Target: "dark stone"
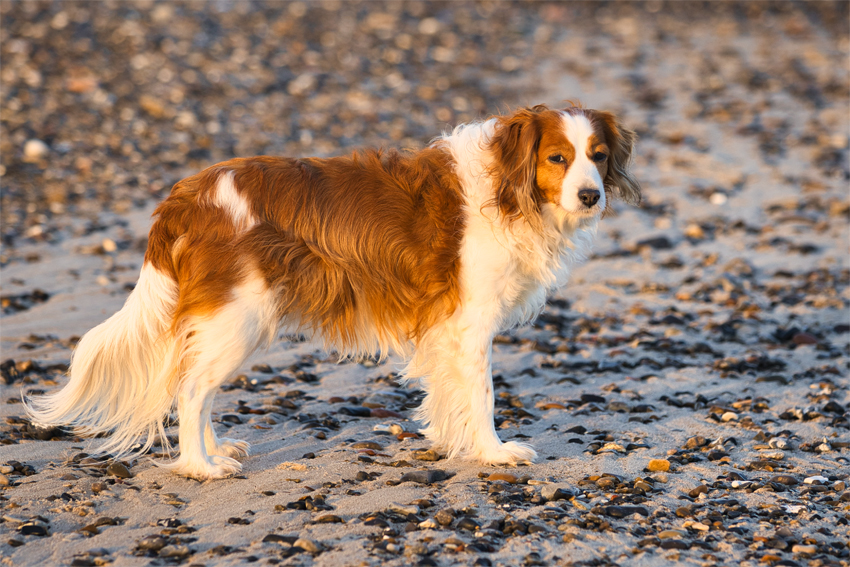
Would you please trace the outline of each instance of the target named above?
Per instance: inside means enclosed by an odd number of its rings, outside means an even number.
[[[660,541],[659,546],[663,549],[669,549],[686,550],[690,548],[691,544],[688,542],[676,539],[665,539]]]
[[[618,518],[623,518],[631,515],[635,513],[648,517],[649,513],[645,507],[639,506],[625,506],[616,505],[612,506],[607,506],[602,509],[605,515]]]
[[[442,470],[427,470],[425,471],[413,471],[406,473],[401,477],[400,482],[414,482],[422,484],[430,484],[448,479],[451,475]]]

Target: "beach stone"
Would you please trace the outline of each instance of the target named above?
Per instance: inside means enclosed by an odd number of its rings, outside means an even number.
[[[401,514],[406,515],[412,514],[415,515],[421,513],[418,507],[414,505],[403,505],[396,503],[391,503],[387,508],[387,510]]]
[[[449,476],[444,470],[427,470],[425,471],[413,471],[406,473],[401,477],[400,482],[414,482],[422,484],[431,484],[435,482],[439,482],[447,479]]]
[[[123,479],[130,478],[133,476],[129,469],[122,463],[117,461],[112,463],[108,466],[106,470],[107,474]]]
[[[50,149],[46,143],[38,139],[31,139],[26,141],[23,147],[23,157],[25,162],[35,162],[49,155]]]
[[[18,532],[23,535],[32,535],[40,537],[44,537],[49,535],[48,526],[39,520],[30,520],[19,525],[17,529]]]
[[[450,508],[445,508],[440,510],[434,514],[433,519],[438,523],[443,526],[447,526],[451,524],[455,517],[455,513],[454,509]]]
[[[814,476],[808,477],[803,480],[803,484],[814,484],[818,485],[825,484],[830,480],[828,478],[818,475]]]
[[[835,482],[832,486],[833,490],[840,492],[846,489],[846,485],[845,481],[840,480]]]
[[[499,472],[490,474],[487,478],[487,480],[492,481],[502,481],[507,482],[511,484],[515,484],[518,482],[518,478],[514,474]]]
[[[541,488],[541,495],[546,501],[567,500],[573,497],[572,491],[562,486],[554,485],[546,485]]]
[[[418,527],[422,529],[438,529],[441,525],[433,518],[428,518],[418,524]]]
[[[177,559],[186,557],[192,553],[190,549],[187,545],[178,544],[174,545],[167,545],[161,548],[158,553],[159,557]]]
[[[792,553],[804,555],[814,555],[817,551],[817,547],[814,545],[810,545],[796,544],[792,546],[791,551]]]
[[[456,527],[458,530],[475,531],[479,528],[478,524],[475,521],[468,517],[464,517],[457,521]]]
[[[160,536],[152,535],[153,536],[148,536],[138,541],[136,547],[141,550],[158,552],[167,545],[167,541]]]
[[[649,517],[649,512],[645,507],[639,506],[625,506],[616,505],[612,506],[607,506],[602,509],[605,515],[617,518],[624,518],[634,514],[639,514],[646,517]]]
[[[668,472],[670,469],[670,462],[665,459],[653,459],[648,462],[647,469],[652,472]]]
[[[10,485],[10,481],[8,477],[4,474],[0,473],[0,486],[8,486]]]
[[[368,441],[364,441],[360,442],[357,442],[350,445],[351,448],[356,449],[369,449],[377,451],[381,451],[384,447],[380,444],[376,442]]]
[[[414,451],[412,452],[413,458],[419,460],[423,461],[432,462],[438,461],[442,458],[437,452],[432,449]]]
[[[790,475],[778,475],[771,478],[770,481],[784,485],[793,486],[799,484],[799,480],[794,477]]]
[[[691,545],[687,542],[679,539],[665,539],[660,542],[659,545],[662,549],[668,549],[685,550],[690,549]]]
[[[320,544],[312,540],[304,538],[300,538],[294,542],[293,546],[303,549],[309,553],[316,553],[320,552],[322,548]]]
[[[670,529],[666,530],[663,530],[656,535],[660,539],[679,539],[686,536],[687,534],[686,532],[679,530],[675,530]]]

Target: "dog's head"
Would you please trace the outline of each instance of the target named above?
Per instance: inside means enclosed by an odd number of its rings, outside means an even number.
[[[612,113],[573,106],[562,110],[554,110],[540,104],[532,108],[526,108],[496,119],[495,132],[489,143],[494,160],[491,172],[496,182],[495,202],[504,216],[510,219],[523,218],[533,226],[540,226],[542,208],[549,204],[561,208],[571,218],[600,217],[614,195],[636,205],[641,199],[640,186],[629,171],[636,134],[624,127]]]

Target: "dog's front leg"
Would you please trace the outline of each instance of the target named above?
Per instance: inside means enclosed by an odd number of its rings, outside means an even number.
[[[424,432],[437,448],[446,450],[450,456],[473,459],[485,464],[514,464],[536,458],[536,452],[529,446],[514,442],[502,443],[496,432],[494,422],[494,395],[491,366],[492,350],[492,334],[478,322],[465,323],[463,315],[449,322],[438,332],[432,344],[421,345],[415,362],[428,368],[423,374],[422,384],[427,392],[417,417],[427,425]]]

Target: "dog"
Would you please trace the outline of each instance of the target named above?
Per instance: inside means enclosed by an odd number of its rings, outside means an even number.
[[[570,268],[587,256],[601,216],[615,196],[637,205],[642,189],[629,171],[636,135],[610,113],[573,106],[557,110],[540,105],[454,128],[420,151],[366,150],[343,157],[297,159],[265,156],[227,160],[179,182],[156,210],[138,283],[119,312],[84,335],[72,356],[69,382],[61,391],[27,401],[29,416],[37,423],[71,427],[83,435],[112,434],[100,450],[118,455],[148,450],[156,438],[167,444],[163,423],[176,403],[179,422],[179,456],[165,465],[178,474],[203,480],[227,477],[241,470],[239,459],[250,454],[247,442],[217,437],[210,417],[215,392],[260,346],[269,345],[283,328],[310,334],[344,357],[400,355],[407,363],[402,378],[419,381],[426,394],[416,416],[424,425],[424,436],[447,455],[493,465],[532,461],[537,455],[529,445],[500,441],[494,426],[494,392],[491,373],[492,339],[500,332],[533,319],[543,309],[548,291],[565,283]]]

